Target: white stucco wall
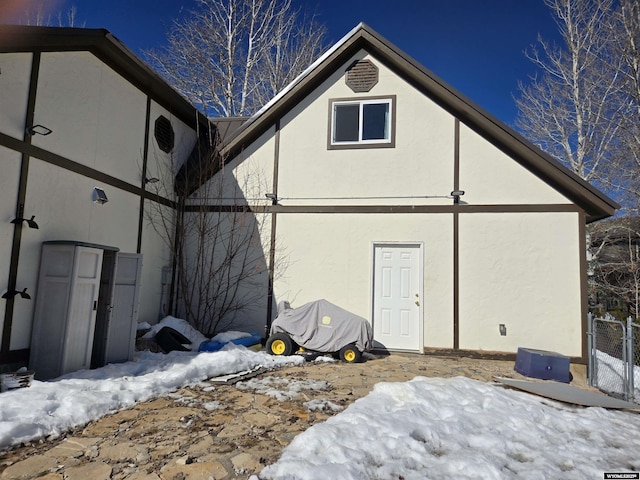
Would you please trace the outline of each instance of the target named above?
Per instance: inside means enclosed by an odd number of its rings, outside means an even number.
[[[195,131],[156,102],[151,100],[150,109],[150,117],[148,147],[147,174],[147,178],[158,178],[165,184],[171,187],[167,190],[165,187],[163,194],[166,196],[173,196],[172,187],[173,178],[193,149],[196,142],[196,135]],[[154,135],[155,123],[160,116],[163,116],[169,120],[173,129],[175,138],[173,151],[165,152],[159,148],[158,143]],[[158,185],[150,185],[149,189],[153,191]]]
[[[159,211],[168,219],[175,219],[175,211],[171,208],[162,206],[150,201],[145,201],[145,212],[143,223],[141,249],[143,256],[143,264],[141,281],[142,289],[139,300],[138,322],[147,322],[153,325],[167,313],[169,288],[167,285],[163,297],[163,267],[172,267],[172,255],[169,246],[173,233],[162,228]]]
[[[89,52],[43,52],[37,86],[34,123],[39,123],[53,130],[49,136],[34,135],[31,140],[35,146],[124,181],[133,188],[142,186],[147,96]],[[25,206],[25,216],[35,215],[40,228],[36,230],[24,228],[20,247],[17,286],[26,287],[35,301],[41,243],[50,240],[80,241],[116,247],[123,252],[137,252],[140,196],[53,165],[35,157],[30,157]],[[180,165],[192,150],[196,139],[194,130],[156,102],[151,101],[147,176],[161,178],[169,187],[155,190],[150,183],[145,188],[173,199],[171,165]],[[26,115],[31,59],[31,54],[3,54],[0,58],[0,82],[5,82],[9,90],[3,90],[0,100],[7,113],[0,120],[0,132],[22,139]],[[162,268],[169,265],[171,256],[167,244],[145,219],[142,232],[143,267],[140,296],[139,319],[153,323],[158,320],[162,307]],[[10,349],[29,348],[34,302],[16,300],[14,306]],[[20,154],[3,149],[0,156],[10,164],[5,167],[6,174],[0,182],[8,218],[14,216],[19,182]],[[154,122],[161,114],[170,120],[175,134],[175,147],[171,153],[160,152],[154,134]],[[0,228],[0,235],[7,238],[0,248],[0,261],[9,269],[13,226]],[[103,205],[93,203],[92,193],[95,186],[104,189],[109,201]],[[152,200],[146,200],[147,207]]]
[[[423,244],[424,253],[424,292],[421,292],[425,320],[424,341],[426,346],[448,348],[452,346],[453,290],[453,268],[452,216],[447,214],[425,215],[403,214],[384,215],[372,214],[312,214],[306,215],[282,214],[277,217],[277,243],[284,256],[275,283],[275,302],[287,300],[295,307],[314,300],[324,298],[367,319],[372,319],[373,242],[402,242]]]
[[[266,198],[265,194],[273,192],[273,172],[275,149],[275,128],[272,127],[236,157],[227,161],[221,171],[203,185],[187,200],[187,204],[228,205],[271,205],[271,201]]]
[[[455,118],[365,52],[356,54],[281,120],[280,148],[278,154],[278,194],[281,206],[453,205],[449,195],[454,186]],[[556,350],[567,355],[581,356],[581,321],[579,229],[579,213],[473,213],[459,216],[459,349],[515,352],[518,346]],[[289,300],[294,307],[322,297],[366,318],[371,318],[372,246],[374,242],[406,242],[424,245],[424,347],[431,348],[454,348],[454,252],[453,217],[452,213],[416,214],[331,213],[278,213],[276,234],[278,253],[286,259],[276,276],[274,301]],[[466,191],[460,203],[474,205],[572,205],[569,200],[462,123],[460,127],[460,189]],[[327,148],[331,99],[394,95],[396,99],[395,148],[331,150]],[[369,93],[354,93],[344,84],[344,71],[355,59],[368,58],[380,69],[379,82]],[[244,158],[254,160],[268,179],[274,156],[271,130],[244,152]],[[508,335],[502,338],[497,327],[504,322]]]
[[[4,219],[0,224],[0,266],[5,274],[0,276],[0,292],[6,292],[8,285],[8,271],[10,263],[12,245],[14,230],[14,226],[10,221],[15,218],[17,193],[18,187],[21,161],[21,155],[3,147],[0,147],[0,164],[2,164],[2,175],[0,175],[0,191],[3,195],[3,200],[0,204],[0,218]],[[2,340],[2,332],[4,317],[4,313],[0,317],[0,343]],[[6,300],[0,298],[0,311],[4,312]],[[21,290],[23,288],[20,283],[16,286]]]
[[[453,188],[453,174],[454,118],[442,109],[365,52],[359,52],[283,118],[282,125],[279,176],[279,196],[285,198],[282,205],[305,204],[451,204],[451,198],[423,198],[448,196]],[[329,123],[330,99],[387,96],[396,95],[396,148],[378,148],[335,150],[327,150]],[[354,93],[344,82],[344,70],[358,58],[370,58],[379,69],[379,82],[368,93]]]
[[[89,52],[44,52],[41,58],[34,122],[52,129],[53,133],[45,137],[37,135],[33,137],[33,144],[52,152],[136,185],[140,184],[145,133],[146,96],[140,91]]]
[[[570,204],[571,202],[556,190],[535,176],[492,144],[464,125],[460,127],[460,189],[466,191],[461,200],[472,205],[477,204]]]
[[[30,348],[31,325],[34,307],[42,242],[54,240],[68,240],[85,242],[116,247],[125,252],[136,252],[139,203],[138,197],[128,192],[103,186],[109,199],[108,203],[102,205],[92,202],[92,191],[96,184],[95,180],[62,169],[42,161],[30,158],[28,184],[25,205],[25,215],[35,215],[39,226],[38,230],[25,228],[22,233],[18,274],[18,283],[28,287],[32,295],[32,301],[28,302],[15,301],[11,345],[12,349]],[[143,290],[149,286],[143,286]]]
[[[581,326],[579,226],[578,213],[494,213],[488,214],[460,214],[460,348],[476,350],[515,351],[520,347],[550,350],[571,356],[581,356]],[[500,336],[498,324],[506,325],[507,336]]]
[[[0,99],[0,132],[15,138],[22,140],[25,130],[25,125],[32,57],[32,53],[1,53],[0,58],[0,89],[1,93]]]

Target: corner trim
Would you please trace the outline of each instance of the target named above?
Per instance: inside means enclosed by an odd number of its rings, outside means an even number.
[[[580,257],[579,262],[580,288],[581,325],[581,339],[582,347],[581,351],[582,357],[578,363],[587,364],[589,355],[588,348],[588,285],[587,272],[588,268],[587,264],[586,225],[586,215],[581,211],[578,216],[579,242],[579,253]]]

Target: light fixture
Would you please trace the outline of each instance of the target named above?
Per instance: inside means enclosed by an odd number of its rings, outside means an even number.
[[[276,195],[272,193],[267,193],[264,196],[272,201],[272,205],[278,205],[278,199]]]
[[[21,224],[26,221],[29,227],[35,229],[40,229],[39,228],[38,224],[34,221],[35,215],[34,215],[29,219],[18,217],[12,220],[11,223],[16,224],[16,225]]]
[[[454,204],[458,204],[461,196],[465,194],[465,191],[459,190],[455,190],[450,193],[450,194],[453,198]]]
[[[52,133],[52,130],[42,125],[38,124],[27,128],[26,131],[28,135],[32,136],[36,134],[46,136]]]
[[[31,299],[31,296],[27,293],[26,292],[27,288],[25,288],[21,291],[13,290],[7,291],[4,295],[3,293],[2,298],[7,299],[11,299],[15,297],[16,295],[20,295],[21,298],[26,299]]]
[[[103,204],[107,203],[108,199],[104,190],[98,187],[94,187],[92,198],[94,203]]]
[[[504,324],[499,324],[499,331],[501,336],[506,336],[507,332],[506,329],[506,325]]]
[[[149,177],[144,177],[143,182],[145,184],[149,184],[147,183],[153,184],[159,182],[159,179],[155,177],[147,178]]]

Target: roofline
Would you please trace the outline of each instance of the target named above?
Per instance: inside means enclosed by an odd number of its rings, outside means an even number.
[[[256,139],[303,98],[326,79],[338,66],[343,64],[360,49],[365,49],[388,67],[407,80],[415,87],[457,118],[513,158],[524,167],[551,185],[585,210],[588,223],[613,215],[620,205],[567,168],[555,159],[528,141],[521,135],[487,112],[435,75],[410,56],[382,37],[364,23],[360,23],[244,124],[242,128],[222,148],[223,156],[235,156],[247,145]]]
[[[199,122],[206,121],[206,117],[186,99],[175,90],[154,70],[144,62],[108,30],[64,27],[49,27],[14,25],[0,25],[0,53],[86,51],[93,54],[189,126],[195,128],[197,117]]]

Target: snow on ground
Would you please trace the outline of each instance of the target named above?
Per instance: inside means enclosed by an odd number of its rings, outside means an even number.
[[[296,480],[355,479],[371,478],[436,479],[446,478],[467,479],[569,479],[602,478],[604,472],[640,472],[640,414],[594,408],[579,408],[462,377],[446,379],[417,377],[413,381],[401,383],[378,383],[369,395],[358,400],[342,412],[298,435],[283,452],[279,460],[259,473],[262,479]]]
[[[290,380],[277,377],[268,376],[263,378],[255,378],[245,381],[236,383],[236,387],[241,390],[254,392],[272,397],[280,401],[289,400],[297,397],[300,392],[307,390],[326,390],[330,387],[329,383],[323,380],[298,380],[294,379]]]
[[[627,364],[620,359],[607,354],[599,350],[596,350],[596,386],[602,390],[619,395],[624,394],[624,386],[625,384],[624,373],[627,368]],[[633,394],[634,398],[640,401],[640,366],[634,365],[633,369],[634,383],[634,390]]]
[[[461,377],[447,379],[418,377],[410,382],[377,384],[371,394],[358,400],[342,412],[298,435],[283,452],[279,460],[259,473],[262,479],[294,480],[379,478],[384,479],[464,478],[483,479],[564,479],[603,478],[603,472],[640,472],[640,414],[596,408],[575,407],[502,387]],[[59,435],[65,431],[139,402],[165,395],[179,402],[191,402],[174,391],[182,386],[199,384],[209,378],[252,369],[258,366],[273,368],[279,365],[304,362],[301,357],[276,357],[231,345],[218,352],[173,352],[167,355],[147,352],[137,353],[133,362],[109,365],[101,369],[80,371],[46,382],[33,381],[31,387],[0,393],[0,449],[38,438]],[[302,380],[276,381],[270,375],[240,383],[281,399],[293,398],[302,390],[326,388],[323,382]],[[306,408],[338,411],[342,407],[323,400],[313,400],[305,404]],[[210,402],[204,407],[212,411],[224,407],[217,402]]]
[[[78,371],[47,382],[33,381],[29,388],[17,389],[0,394],[0,449],[39,438],[58,435],[74,427],[85,424],[112,412],[131,407],[136,403],[167,394],[185,385],[193,385],[212,377],[249,370],[259,366],[270,368],[286,364],[298,364],[304,362],[301,357],[277,357],[231,345],[220,351],[199,353],[187,352],[172,352],[168,354],[145,352],[136,353],[134,361],[120,364],[112,364],[99,369]]]

